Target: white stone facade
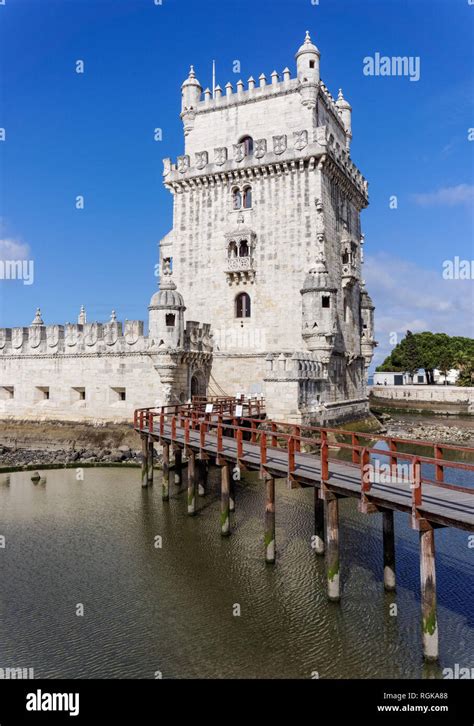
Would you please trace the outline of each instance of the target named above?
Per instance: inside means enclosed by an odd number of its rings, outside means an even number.
[[[161,285],[149,304],[149,336],[143,335],[143,323],[135,321],[87,324],[83,313],[77,325],[45,326],[39,317],[27,328],[0,331],[0,414],[4,416],[121,420],[136,407],[186,400],[192,393],[226,394],[265,393],[269,415],[287,421],[335,422],[360,417],[368,412],[366,374],[373,352],[373,306],[360,278],[363,259],[360,211],[368,205],[367,183],[350,158],[351,108],[340,92],[336,101],[319,78],[320,54],[308,35],[296,56],[297,74],[292,79],[289,69],[243,83],[203,92],[192,68],[182,87],[182,118],[184,126],[184,154],[175,162],[164,160],[164,183],[173,195],[173,228],[160,243]]]
[[[164,161],[164,181],[174,198],[174,228],[161,243],[161,260],[172,258],[174,278],[192,318],[209,320],[214,336],[214,352],[211,383],[213,393],[264,392],[270,415],[287,420],[337,421],[367,413],[366,373],[373,353],[373,305],[361,282],[362,246],[360,211],[368,205],[367,183],[350,159],[351,107],[340,92],[336,102],[319,78],[319,52],[307,36],[297,55],[297,78],[292,78],[289,70],[249,80],[246,90],[242,82],[203,93],[193,68],[182,88],[182,114],[185,142],[184,155]],[[237,298],[243,293],[249,296],[250,316],[242,315]]]

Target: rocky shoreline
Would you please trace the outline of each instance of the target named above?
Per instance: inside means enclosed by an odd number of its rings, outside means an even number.
[[[474,421],[472,426],[463,428],[450,424],[425,422],[422,420],[415,420],[408,422],[405,420],[400,420],[387,414],[380,414],[378,417],[382,424],[383,428],[382,433],[387,436],[425,441],[434,441],[441,443],[470,447],[474,447]]]
[[[0,470],[12,469],[27,469],[41,467],[66,467],[100,465],[122,465],[137,466],[141,465],[142,457],[141,452],[133,450],[127,444],[114,449],[101,448],[97,449],[84,447],[72,450],[58,449],[53,450],[43,449],[19,449],[0,445]],[[161,457],[155,449],[155,460],[158,465],[161,461]]]

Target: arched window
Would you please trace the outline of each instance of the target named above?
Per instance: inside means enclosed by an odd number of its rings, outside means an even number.
[[[242,137],[239,143],[243,143],[244,145],[244,152],[245,156],[251,156],[253,153],[254,146],[252,137],[248,136]]]
[[[240,293],[236,298],[236,309],[235,313],[237,318],[249,318],[251,314],[251,303],[250,296],[246,293]]]
[[[231,240],[229,244],[228,251],[228,256],[231,258],[235,258],[237,255],[237,245],[235,241]]]
[[[252,207],[252,187],[248,186],[244,188],[243,193],[243,206],[246,210]]]
[[[233,209],[236,210],[240,209],[242,205],[242,196],[240,191],[238,188],[234,188],[232,192],[232,199]]]
[[[240,241],[239,250],[239,257],[248,257],[249,255],[249,246],[247,240],[246,241],[245,239]]]

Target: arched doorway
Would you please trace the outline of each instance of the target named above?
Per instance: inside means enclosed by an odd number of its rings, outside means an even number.
[[[194,396],[206,396],[206,384],[204,375],[201,370],[197,370],[192,373],[190,386],[191,390],[191,398]]]

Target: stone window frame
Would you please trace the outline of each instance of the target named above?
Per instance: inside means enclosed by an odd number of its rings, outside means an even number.
[[[253,187],[249,182],[245,182],[239,185],[233,183],[231,190],[231,198],[232,210],[236,212],[248,211],[253,209]],[[250,193],[250,204],[247,204],[247,194],[248,190]]]
[[[251,318],[252,310],[252,301],[250,295],[244,291],[239,291],[235,297],[234,302],[234,314],[236,319],[241,320],[247,319]]]

